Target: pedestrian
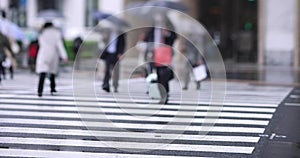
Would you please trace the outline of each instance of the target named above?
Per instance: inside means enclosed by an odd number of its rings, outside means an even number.
[[[4,80],[6,76],[6,69],[8,69],[10,73],[10,78],[13,79],[14,67],[13,65],[15,61],[15,55],[21,52],[22,43],[20,40],[16,40],[12,38],[13,30],[11,30],[11,26],[9,24],[11,23],[7,18],[6,12],[3,9],[1,12],[1,16],[0,21],[1,19],[0,31],[8,38],[10,45],[11,50],[13,50],[10,53],[13,59],[7,58],[6,58],[4,63],[2,64],[1,65],[1,72],[3,76]]]
[[[154,45],[154,32],[155,28],[153,26],[147,33],[145,37],[144,41],[146,44],[146,49],[144,55],[144,59],[146,63],[145,66],[146,73],[146,77],[151,74],[152,74],[152,73],[155,68],[153,60],[153,55],[154,57],[153,53]]]
[[[76,59],[74,65],[75,69],[78,70],[79,70],[80,64],[80,54],[79,52],[81,45],[83,41],[81,37],[79,36],[75,38],[73,42],[72,48],[74,56],[74,59]]]
[[[179,41],[183,42],[181,44],[180,52],[182,52],[185,57],[185,61],[183,75],[184,85],[182,89],[185,90],[189,89],[188,88],[188,85],[191,79],[190,75],[193,74],[193,68],[194,68],[204,63],[201,55],[197,48],[196,48],[190,40],[193,40],[191,36],[188,41],[186,38],[185,40],[182,36]],[[200,88],[201,81],[195,81],[196,85],[196,89],[199,90]]]
[[[57,74],[58,70],[58,66],[60,58],[65,62],[67,62],[68,58],[67,57],[66,51],[63,44],[61,32],[57,29],[55,28],[51,22],[46,22],[43,27],[38,39],[39,44],[39,48],[37,56],[36,65],[36,72],[39,73],[38,94],[39,97],[41,97],[43,92],[44,82],[45,79],[47,74],[49,75],[51,92],[51,95],[56,92],[55,75]]]
[[[146,35],[145,32],[143,32],[139,34],[137,43],[136,44],[136,49],[137,49],[139,53],[138,60],[138,65],[141,69],[144,73],[145,71],[145,78],[147,75],[147,71],[144,70],[146,70],[145,63],[146,65],[148,61],[146,60],[145,55],[145,54],[147,50],[147,42],[146,44],[145,39]]]
[[[103,81],[102,89],[106,91],[106,92],[110,92],[110,86],[109,82],[112,73],[113,81],[114,92],[118,92],[118,87],[120,63],[117,63],[121,57],[125,50],[126,43],[125,39],[126,37],[125,33],[118,35],[118,32],[115,27],[109,34],[108,36],[106,35],[103,37],[108,37],[109,39],[108,45],[104,50],[100,58],[104,60],[105,62],[105,75]]]
[[[159,85],[159,90],[161,98],[159,104],[167,104],[169,95],[169,81],[174,78],[173,70],[171,68],[171,59],[173,54],[173,50],[172,47],[177,37],[176,33],[172,31],[169,30],[156,27],[153,27],[148,34],[148,42],[154,41],[152,42],[154,42],[152,46],[150,47],[153,47],[153,52],[152,50],[154,65],[152,65],[156,68],[157,78],[157,82],[160,86]]]
[[[39,47],[37,38],[36,40],[34,40],[31,42],[30,43],[28,47],[28,58],[29,56],[28,61],[29,67],[31,72],[33,73],[35,72],[36,60]]]
[[[2,79],[1,80],[1,75],[5,73],[5,69],[3,65],[6,65],[2,63],[4,62],[4,61],[8,59],[10,59],[10,60],[12,64],[12,65],[17,66],[13,63],[15,63],[15,61],[13,57],[13,53],[8,37],[3,34],[0,31],[0,83]]]

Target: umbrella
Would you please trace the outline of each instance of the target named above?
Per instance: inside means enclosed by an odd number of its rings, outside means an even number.
[[[96,19],[101,20],[107,20],[117,26],[125,27],[129,27],[129,25],[125,20],[121,19],[120,18],[115,16],[111,14],[100,11],[97,11],[93,13],[93,17]]]
[[[38,13],[37,16],[39,18],[49,19],[64,18],[63,14],[56,10],[52,9],[46,9],[48,10],[43,10]]]
[[[167,1],[157,1],[151,0],[153,1],[150,1],[144,4],[144,6],[162,7],[164,7],[172,9],[179,11],[185,12],[188,11],[188,8],[183,4],[179,2]]]
[[[1,32],[5,35],[16,40],[22,40],[24,38],[24,34],[20,27],[17,24],[10,21],[4,19],[0,19],[0,24]]]
[[[158,15],[163,18],[166,19],[166,15],[170,12],[174,10],[185,12],[188,11],[188,8],[183,4],[179,2],[168,1],[164,0],[163,1],[151,0],[153,1],[144,2],[140,2],[130,3],[125,7],[128,9],[134,9],[129,11],[131,15],[131,16],[135,16],[142,20],[146,22],[153,21],[156,23],[155,18]]]

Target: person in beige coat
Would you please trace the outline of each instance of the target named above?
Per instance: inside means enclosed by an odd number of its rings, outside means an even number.
[[[62,37],[62,36],[59,30],[55,28],[51,22],[47,22],[43,27],[43,28],[38,39],[39,43],[39,48],[36,63],[36,72],[40,74],[38,86],[38,96],[41,97],[43,92],[44,82],[45,79],[47,74],[49,74],[51,93],[57,92],[55,88],[55,74],[57,74],[60,58],[65,62],[67,62],[67,54],[63,44]]]

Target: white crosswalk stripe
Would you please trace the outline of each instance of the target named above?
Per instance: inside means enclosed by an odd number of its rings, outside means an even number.
[[[218,157],[222,154],[228,154],[228,157],[243,157],[243,155],[251,155],[260,139],[259,135],[264,133],[279,104],[292,88],[282,87],[257,86],[240,83],[227,83],[226,97],[223,105],[211,105],[210,94],[211,96],[210,82],[204,82],[199,93],[194,90],[182,92],[175,81],[171,84],[170,104],[162,106],[155,103],[146,95],[142,79],[135,79],[136,89],[128,91],[121,88],[119,93],[115,94],[98,91],[97,98],[92,98],[88,95],[84,95],[76,100],[81,103],[76,105],[71,87],[67,80],[58,80],[66,89],[61,89],[58,95],[54,96],[48,95],[45,89],[45,95],[41,98],[36,96],[35,89],[27,85],[18,86],[12,80],[5,86],[0,87],[0,157],[111,157],[122,157],[126,158],[147,157],[160,158],[177,157]],[[128,99],[128,93],[133,97]]]

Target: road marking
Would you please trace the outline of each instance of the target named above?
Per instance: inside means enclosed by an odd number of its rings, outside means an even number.
[[[66,151],[56,151],[40,150],[36,150],[16,149],[1,149],[0,147],[0,155],[4,157],[22,157],[27,156],[39,158],[41,157],[54,158],[69,158],[67,157],[74,158],[96,158],[94,157],[101,158],[142,158],[140,157],[147,158],[191,158],[188,156],[189,157],[181,156],[174,156],[154,155],[148,155],[142,154],[144,155],[136,154],[129,154],[109,153],[98,153],[86,152]],[[197,157],[200,158],[206,158],[204,157]]]
[[[278,135],[275,133],[270,134],[272,135],[264,134],[259,134],[259,137],[263,137],[268,138],[271,140],[273,140],[275,138],[287,138],[287,136],[283,135]]]
[[[205,132],[216,132],[249,133],[264,133],[265,128],[245,127],[237,127],[215,126],[199,126],[189,125],[191,126],[183,125],[167,125],[151,124],[129,123],[116,123],[96,122],[92,122],[70,121],[50,120],[46,120],[24,119],[11,119],[1,118],[0,123],[8,123],[15,124],[13,123],[21,124],[42,125],[68,126],[80,127],[97,128],[108,128],[129,129],[151,130],[157,130],[184,131]]]
[[[59,135],[72,136],[94,136],[103,138],[104,137],[130,138],[133,139],[141,138],[146,139],[153,139],[158,137],[159,135],[159,139],[165,139],[170,140],[174,139],[179,140],[186,140],[203,141],[207,141],[230,142],[241,142],[256,143],[258,142],[260,138],[259,137],[247,136],[230,136],[208,135],[197,135],[175,134],[159,133],[141,132],[126,132],[104,131],[85,130],[65,129],[52,129],[36,128],[14,127],[1,127],[0,129],[0,133],[3,133],[4,135],[8,133],[25,133],[34,135],[35,134]]]
[[[293,95],[288,96],[293,99],[297,99],[300,98],[300,95],[295,95],[291,94]]]
[[[17,100],[5,99],[1,99],[0,103],[26,103],[35,104],[39,103],[42,104],[46,104],[50,102],[54,105],[75,105],[74,97],[64,97],[60,96],[48,97],[39,98],[36,96],[33,96],[41,100],[32,99],[30,100]],[[100,98],[82,97],[78,97],[80,98],[75,98],[77,99],[89,101],[108,102],[106,101],[114,102],[118,101],[119,102],[131,102],[129,103],[142,102],[149,103],[154,102],[156,102],[150,99],[134,99],[130,100],[127,98]],[[256,107],[271,107],[275,108],[278,107],[278,104],[258,103],[246,103],[244,102],[248,100],[244,100],[240,102],[235,102],[229,101],[223,103],[223,106],[237,106]],[[170,103],[175,104],[190,104],[195,105],[195,103],[200,104],[206,105],[210,105],[212,104],[210,100],[206,101],[201,101],[196,100],[192,101],[187,100],[181,101],[170,100]],[[67,99],[70,101],[68,102],[64,101],[48,100],[46,99]],[[28,99],[32,98],[32,96],[28,96],[27,97]],[[84,101],[80,101],[80,103],[85,103]],[[93,104],[92,102],[88,102],[86,103]]]
[[[284,103],[284,105],[289,106],[300,106],[300,103]]]
[[[103,114],[99,114],[98,117],[102,116],[104,118],[112,121],[115,120],[121,121],[119,120],[126,121],[139,121],[156,122],[160,121],[161,122],[183,123],[206,123],[225,124],[230,124],[249,125],[257,125],[264,126],[268,125],[269,121],[267,120],[262,120],[242,119],[237,119],[211,118],[198,118],[186,117],[176,118],[176,119],[172,116],[160,117],[156,116],[146,117],[142,117],[127,115],[121,115]],[[55,118],[57,116],[53,115],[52,114],[51,118]],[[41,110],[45,108],[46,107],[41,107]]]
[[[136,150],[142,149],[145,150],[155,150],[160,149],[172,151],[184,151],[205,152],[209,152],[230,153],[251,154],[255,147],[233,146],[210,145],[209,145],[179,144],[172,144],[152,143],[148,143],[142,142],[143,143],[134,142],[123,142],[109,141],[105,141],[105,143],[98,141],[77,140],[59,139],[55,139],[33,138],[25,138],[5,137],[0,137],[0,143],[20,144],[29,145],[47,145],[70,146],[74,146],[79,147],[83,146],[88,147],[95,147],[104,148],[111,147],[119,149],[126,149],[124,148]]]
[[[201,112],[179,111],[161,111],[139,110],[130,110],[126,111],[121,109],[102,109],[98,109],[93,112],[98,112],[96,113],[90,114],[84,113],[80,113],[80,117],[78,114],[55,112],[36,112],[16,111],[4,110],[0,110],[0,115],[22,116],[39,116],[50,117],[54,116],[56,117],[77,118],[81,118],[79,117],[88,118],[99,118],[100,115],[105,113],[124,114],[138,116],[146,116],[148,117],[153,115],[158,116],[162,115],[166,115],[178,117],[183,117],[194,118],[195,116],[200,117],[216,117],[243,118],[247,118],[254,119],[252,118],[261,119],[271,119],[273,115],[271,114],[264,114],[250,113],[220,112]]]
[[[91,106],[86,109],[80,108],[78,109],[76,106],[72,107],[66,107],[61,105],[57,106],[53,106],[53,105],[46,106],[28,105],[20,105],[4,104],[0,104],[0,108],[5,109],[18,109],[23,110],[21,109],[32,110],[45,110],[43,111],[49,110],[72,111],[82,110],[86,111],[90,110],[93,111],[93,109],[106,108],[110,107],[111,108],[115,108],[129,109],[131,110],[136,109],[140,109],[161,110],[169,109],[174,110],[187,110],[194,111],[198,110],[223,111],[229,111],[250,112],[254,112],[269,113],[273,113],[277,110],[274,108],[265,108],[243,107],[229,107],[202,105],[196,105],[192,106],[188,105],[169,105],[159,106],[148,104],[127,104],[105,103],[98,103],[102,105],[92,107],[94,106],[93,105],[92,103]],[[48,101],[48,104],[51,104],[51,101]]]

